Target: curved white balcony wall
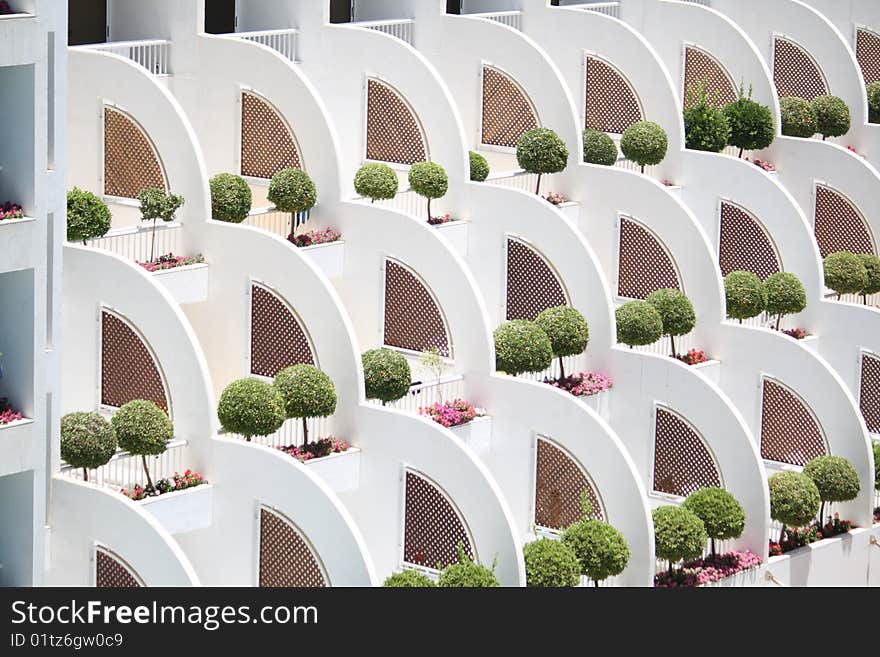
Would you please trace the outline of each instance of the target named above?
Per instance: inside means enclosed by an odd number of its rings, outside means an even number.
[[[855,27],[867,27],[875,30],[880,29],[880,6],[872,0],[801,0],[806,4],[821,12],[827,19],[833,23],[838,30],[850,44],[854,44]]]

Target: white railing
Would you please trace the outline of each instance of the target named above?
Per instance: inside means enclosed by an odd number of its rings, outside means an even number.
[[[585,10],[594,12],[618,18],[620,17],[620,2],[601,2],[599,3],[594,3],[582,5],[579,7]]]
[[[351,23],[351,25],[371,29],[385,33],[395,37],[413,46],[414,38],[414,29],[415,21],[411,19],[399,19],[395,20],[361,21]]]
[[[286,239],[289,235],[291,218],[290,213],[278,211],[273,207],[253,209],[243,223],[247,225],[253,226],[274,234]]]
[[[490,175],[486,182],[491,184],[518,189],[534,194],[537,186],[537,174],[527,173],[523,171],[515,172],[503,173],[495,175]],[[541,179],[541,193],[545,194],[549,191],[554,191],[552,186],[555,178],[551,173],[550,175],[543,175]]]
[[[656,177],[655,173],[656,171],[656,166],[645,166],[643,173],[642,170],[641,165],[635,162],[622,157],[615,162],[615,167],[638,172],[651,177]]]
[[[560,375],[559,363],[559,359],[554,357],[550,366],[547,370],[540,372],[518,374],[518,378],[540,382],[542,382],[546,379],[558,379]],[[580,373],[586,370],[586,357],[584,353],[576,356],[563,357],[564,368],[567,376]]]
[[[88,470],[88,481],[102,486],[121,488],[136,485],[146,486],[147,480],[143,467],[143,460],[141,456],[118,450],[106,465]],[[168,443],[166,451],[162,455],[146,457],[151,479],[155,483],[164,478],[170,478],[176,473],[183,474],[188,467],[186,463],[187,449],[187,440],[175,439]],[[73,479],[83,480],[83,470],[62,462],[60,474]]]
[[[268,47],[278,52],[292,62],[297,62],[297,37],[298,31],[294,29],[279,29],[275,30],[254,31],[228,34],[224,36],[255,42]]]
[[[104,237],[90,241],[89,246],[109,251],[128,259],[143,262],[149,261],[153,242],[153,232],[152,225],[139,226],[111,231]],[[168,224],[158,223],[155,230],[155,241],[154,258],[170,253],[181,256],[180,251],[182,228],[180,223],[173,222]]]
[[[867,295],[865,303],[861,294],[843,294],[839,300],[839,301],[858,305],[863,305],[867,307],[880,307],[880,294]],[[837,301],[837,293],[832,292],[826,293],[825,298],[829,300]]]
[[[651,345],[639,346],[634,347],[635,351],[654,354],[662,356],[671,357],[671,344],[669,336],[665,336]],[[695,348],[699,349],[701,347],[695,343],[693,333],[682,336],[676,336],[675,341],[676,350],[680,356],[686,354],[690,349]],[[707,357],[711,360],[712,354],[706,353]]]
[[[410,215],[422,220],[427,221],[427,201],[409,188],[399,192],[393,199],[381,200],[374,202],[377,206],[394,209]],[[371,203],[370,199],[358,197],[362,202],[369,204]]]
[[[138,40],[136,41],[126,41],[78,46],[77,48],[107,52],[130,59],[145,68],[153,74],[161,76],[170,75],[170,62],[171,40]]]
[[[268,436],[254,436],[251,442],[275,448],[293,446],[302,446],[305,442],[301,419],[288,419],[277,432]],[[314,443],[320,439],[330,437],[330,418],[310,418],[306,421],[308,428],[309,442]],[[232,434],[224,434],[225,437],[245,440],[245,438]],[[347,440],[347,436],[335,436],[343,440]]]
[[[711,0],[685,0],[686,2],[690,2],[696,4],[698,4],[709,7],[711,6]]]
[[[491,12],[472,14],[467,15],[479,18],[483,18],[494,21],[521,31],[522,29],[522,11],[501,11],[497,12]]]
[[[461,375],[443,379],[439,382],[428,382],[412,385],[409,392],[401,399],[388,404],[388,407],[414,414],[419,414],[419,409],[436,403],[450,401],[464,396],[464,379]],[[373,403],[381,405],[379,400],[369,400]]]

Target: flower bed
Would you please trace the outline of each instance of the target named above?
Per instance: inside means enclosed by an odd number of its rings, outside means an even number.
[[[160,496],[165,494],[193,488],[208,483],[202,475],[191,470],[186,470],[184,474],[175,473],[173,477],[158,480],[153,487],[136,485],[130,488],[123,488],[120,492],[134,501],[139,501],[147,498]]]
[[[691,349],[685,354],[679,355],[677,359],[691,366],[700,364],[710,361],[703,350]]]
[[[432,218],[428,221],[429,225],[435,226],[449,223],[454,222],[459,220],[452,217],[449,213],[444,215],[431,217]]]
[[[561,194],[550,192],[542,197],[542,198],[553,205],[558,206],[563,205],[569,201]]]
[[[756,159],[752,162],[757,166],[768,172],[773,172],[777,171],[776,167],[768,161],[759,159]]]
[[[676,187],[677,185],[668,179],[664,179],[660,182],[666,187]]]
[[[821,540],[849,532],[855,526],[850,520],[841,520],[838,513],[820,528],[817,522],[808,527],[800,529],[785,529],[785,537],[781,542],[769,541],[769,556],[777,556]]]
[[[0,398],[0,426],[6,425],[23,419],[22,414],[13,410],[9,404],[7,398]]]
[[[159,271],[168,270],[196,264],[202,264],[206,261],[202,255],[192,256],[187,257],[181,256],[174,256],[171,252],[157,258],[149,262],[138,262],[138,264],[151,273]]]
[[[856,150],[853,146],[849,145],[846,148],[850,151],[856,155],[860,157],[864,157],[861,153]]]
[[[791,329],[785,329],[780,332],[784,333],[784,334],[797,340],[802,340],[809,336],[805,329],[799,327]]]
[[[486,416],[485,409],[476,408],[469,401],[458,399],[441,403],[437,402],[427,407],[423,407],[419,409],[419,413],[428,417],[445,427],[449,428],[466,424],[476,418]]]
[[[654,578],[654,586],[658,588],[677,588],[696,587],[711,583],[747,570],[760,566],[762,562],[761,558],[749,551],[733,552],[717,555],[714,559],[710,556],[686,563],[682,567],[671,574],[666,572],[656,574]]]
[[[349,450],[350,446],[346,441],[337,439],[331,436],[312,443],[307,443],[301,446],[292,445],[278,447],[279,450],[303,463],[310,460],[322,458],[337,453],[341,453]]]
[[[8,202],[0,205],[0,221],[8,219],[17,219],[24,218],[23,208],[19,205]]]
[[[611,378],[604,374],[593,372],[584,372],[558,379],[553,379],[545,378],[542,382],[566,391],[575,396],[590,396],[598,394],[613,387],[613,382]]]
[[[290,234],[287,239],[293,244],[300,248],[336,242],[340,240],[342,236],[339,232],[335,231],[329,227],[322,230],[316,230],[298,235]]]

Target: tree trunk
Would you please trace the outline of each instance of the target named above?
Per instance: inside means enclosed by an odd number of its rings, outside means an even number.
[[[559,356],[560,378],[560,379],[564,379],[565,377],[565,372],[564,368],[563,357]]]
[[[431,211],[431,198],[427,198],[427,209],[428,219],[429,225],[432,218]]]
[[[594,580],[594,587],[598,588],[599,586],[599,582],[598,580]]]
[[[776,321],[775,328],[778,332],[780,329],[780,325],[783,314],[781,313],[777,315],[777,319]]]
[[[305,445],[308,444],[308,435],[307,418],[303,417],[302,420],[303,432],[304,440],[303,444]]]
[[[83,469],[83,473],[84,481],[87,482],[88,482],[88,469],[84,467]]]
[[[674,336],[675,335],[670,334],[671,346],[673,359],[678,357],[675,345]]]
[[[825,501],[821,501],[820,505],[819,524],[819,529],[821,530],[824,525],[824,521],[825,515],[824,513]]]
[[[710,539],[711,553],[713,564],[715,563],[717,558],[716,555],[716,548],[715,539],[714,537]]]
[[[863,305],[867,305],[867,294],[863,292],[862,297]]]
[[[673,563],[671,560],[667,563],[669,563],[668,573],[671,578],[674,575],[673,564]]]
[[[539,173],[537,177],[536,195],[540,195],[540,188],[541,184],[542,174]]]
[[[153,489],[154,488],[153,484],[148,468],[147,462],[146,455],[142,455],[142,461],[147,479],[149,489]]]
[[[640,170],[643,175],[645,172],[645,165],[640,165]]]
[[[739,150],[738,158],[742,158],[744,150],[742,147]]]
[[[295,213],[291,213],[291,229],[290,234],[294,237],[296,237],[296,217]]]
[[[154,217],[153,221],[152,234],[151,248],[150,263],[155,259],[154,253],[155,249],[156,225],[156,220]]]
[[[781,529],[779,541],[781,547],[785,534],[785,525],[783,524]]]

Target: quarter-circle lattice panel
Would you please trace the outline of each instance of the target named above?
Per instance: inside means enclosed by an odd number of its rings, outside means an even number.
[[[781,271],[780,260],[774,245],[761,224],[755,217],[742,208],[731,203],[721,202],[721,224],[719,254],[719,264],[724,277],[733,271],[750,271],[759,276],[762,280],[775,273]]]
[[[534,320],[540,312],[548,308],[568,304],[567,295],[557,276],[546,261],[537,251],[518,240],[509,238],[507,242],[507,261],[506,320],[523,319]]]
[[[880,81],[880,35],[864,29],[858,29],[856,37],[856,55],[866,83],[870,83]]]
[[[102,313],[101,342],[101,405],[118,408],[131,401],[139,399],[154,402],[167,413],[169,406],[163,377],[151,351],[137,332],[125,320],[113,313],[103,309]]]
[[[823,432],[812,412],[802,400],[784,385],[765,377],[763,384],[761,445],[761,454],[764,459],[801,466],[806,465],[810,460],[827,452]]]
[[[483,66],[482,114],[482,144],[514,148],[522,134],[531,129],[538,127],[538,122],[532,105],[521,88],[507,75],[492,67]]]
[[[145,132],[134,119],[124,112],[106,105],[104,111],[104,193],[109,196],[135,199],[142,190],[149,188],[159,188],[166,190],[166,178],[163,165],[153,144]]]
[[[875,253],[874,241],[861,213],[847,197],[836,191],[822,185],[816,185],[815,235],[822,257],[834,252],[846,250],[855,253]]]
[[[389,259],[385,265],[384,345],[419,352],[436,348],[444,356],[451,356],[451,347],[449,341],[447,328],[442,314],[433,297],[423,282],[405,266]]]
[[[260,512],[259,585],[268,588],[316,588],[327,587],[328,583],[320,563],[309,544],[290,519],[280,513],[263,507]]]
[[[817,97],[828,93],[828,87],[821,69],[808,53],[799,45],[787,39],[776,37],[774,41],[774,81],[779,97],[793,96],[811,100]]]
[[[621,134],[633,124],[643,119],[643,113],[638,99],[627,79],[616,69],[608,63],[595,57],[586,57],[586,127],[610,133]]]
[[[683,103],[685,107],[690,107],[689,96],[696,93],[698,83],[702,83],[706,87],[710,101],[716,106],[720,107],[737,100],[738,96],[736,87],[727,71],[713,56],[698,48],[687,46],[685,50],[685,74]]]
[[[96,577],[95,584],[97,588],[137,588],[142,587],[140,578],[128,564],[112,551],[102,547],[97,547],[95,551],[96,571]]]
[[[413,164],[427,159],[427,150],[419,123],[410,107],[391,87],[376,80],[368,79],[367,111],[366,159],[371,160],[404,164]]]
[[[618,273],[618,296],[635,299],[644,299],[651,293],[658,289],[667,288],[680,289],[679,279],[674,262],[659,239],[646,228],[637,222],[626,218],[620,218],[620,229]]]
[[[880,435],[880,357],[863,353],[861,367],[860,394],[860,405],[861,411],[870,432]]]
[[[253,283],[251,298],[251,374],[272,378],[285,368],[299,364],[314,364],[314,357],[310,343],[302,326],[286,302],[264,286]]]
[[[653,489],[658,492],[684,497],[704,487],[721,487],[721,480],[716,462],[699,433],[694,430],[689,423],[673,412],[658,407],[656,413],[654,455]]]
[[[603,511],[600,499],[582,466],[574,459],[554,443],[543,438],[537,440],[535,496],[535,525],[549,529],[560,530],[580,520],[584,516],[582,497],[586,492],[591,508],[590,517],[603,519]]]
[[[472,558],[474,554],[468,531],[455,508],[446,496],[435,484],[416,472],[407,469],[405,487],[404,548],[403,562],[425,567],[442,569],[445,565],[458,562],[458,545],[462,545],[466,554]]]
[[[267,101],[254,93],[242,92],[241,97],[241,175],[268,180],[282,169],[302,167],[298,148],[294,137],[287,123],[277,110]]]

